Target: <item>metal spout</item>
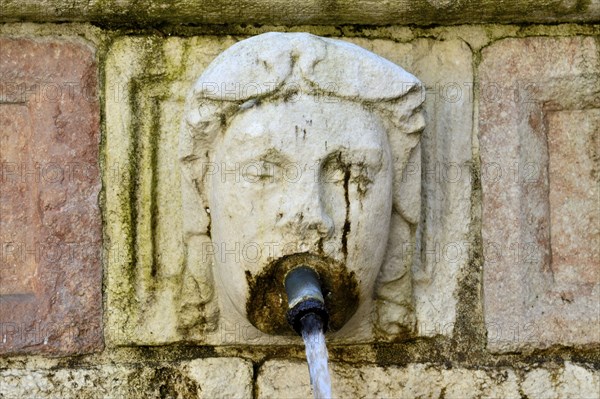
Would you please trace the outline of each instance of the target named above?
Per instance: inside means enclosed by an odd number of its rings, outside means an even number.
[[[329,318],[325,305],[324,298],[321,289],[319,277],[315,270],[305,265],[302,265],[289,271],[285,277],[284,282],[288,300],[287,320],[291,327],[300,335],[302,335],[302,321],[303,317],[309,314],[313,314],[317,316],[321,319],[323,326],[323,332],[327,331],[327,326]]]

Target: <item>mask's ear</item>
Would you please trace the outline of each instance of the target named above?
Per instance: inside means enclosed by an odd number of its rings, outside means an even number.
[[[210,216],[208,212],[208,205],[203,199],[199,191],[203,189],[202,185],[197,185],[196,181],[190,173],[185,171],[186,167],[182,167],[181,193],[182,197],[183,230],[186,237],[192,235],[209,235]]]
[[[381,104],[385,113],[383,121],[387,121],[388,136],[393,158],[393,209],[403,217],[410,224],[418,224],[420,216],[421,192],[421,162],[420,137],[425,125],[424,115],[421,106],[425,97],[425,92],[422,83],[418,82],[403,96],[395,101]]]
[[[179,148],[179,158],[182,174],[181,189],[183,212],[183,227],[185,235],[209,234],[210,216],[208,212],[208,189],[207,185],[211,173],[215,173],[215,167],[211,163],[210,155],[216,138],[222,128],[222,122],[229,107],[220,102],[200,98],[193,89],[186,100],[180,131]]]
[[[400,214],[407,222],[416,225],[419,223],[421,207],[421,146],[419,142],[411,151],[407,162],[402,170],[395,170],[393,185],[393,198],[394,210]]]

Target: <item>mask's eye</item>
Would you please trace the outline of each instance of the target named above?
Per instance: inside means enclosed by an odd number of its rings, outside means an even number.
[[[351,183],[355,184],[357,188],[358,193],[365,194],[370,187],[373,182],[374,175],[371,168],[364,164],[357,164],[351,166],[351,175],[350,179]]]
[[[331,157],[324,162],[320,175],[320,182],[332,184],[343,183],[347,167],[342,162],[341,156],[337,155]]]
[[[277,175],[278,165],[275,164],[266,160],[256,160],[245,163],[242,167],[241,174],[243,179],[247,182],[269,182],[274,181]]]

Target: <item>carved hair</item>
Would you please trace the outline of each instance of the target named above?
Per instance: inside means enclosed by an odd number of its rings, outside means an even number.
[[[240,42],[226,50],[215,59],[197,81],[187,98],[180,139],[180,157],[184,178],[182,185],[184,204],[184,228],[186,235],[208,235],[210,215],[203,210],[208,206],[202,185],[212,151],[215,138],[225,132],[233,116],[240,112],[248,112],[253,107],[262,103],[284,101],[292,102],[300,95],[308,95],[330,100],[357,103],[379,116],[387,132],[394,159],[393,204],[394,211],[410,224],[417,224],[419,216],[419,204],[407,204],[402,194],[402,173],[419,139],[419,134],[425,125],[419,108],[424,100],[424,90],[419,80],[395,64],[360,47],[343,41],[324,38],[305,33],[266,33]]]

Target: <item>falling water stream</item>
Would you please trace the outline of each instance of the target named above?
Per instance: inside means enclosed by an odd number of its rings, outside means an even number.
[[[323,331],[323,324],[321,318],[317,315],[313,313],[308,313],[301,319],[302,327],[302,335],[305,345],[307,360],[309,369],[310,379],[315,399],[329,399],[332,397],[331,390],[331,381],[328,366],[328,354]]]

